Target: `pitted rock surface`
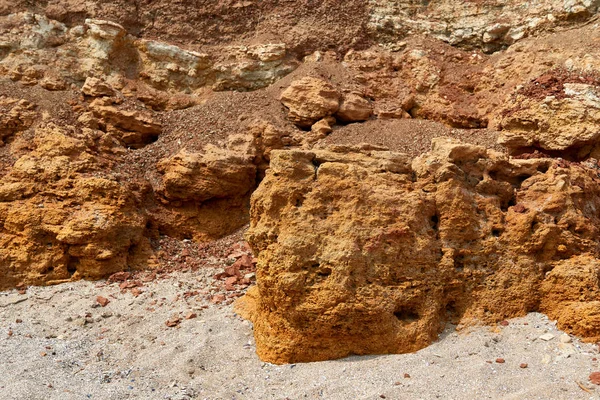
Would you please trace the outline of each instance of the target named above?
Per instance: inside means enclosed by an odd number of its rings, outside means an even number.
[[[271,169],[252,197],[251,224],[247,238],[258,259],[257,286],[242,299],[238,309],[254,322],[258,353],[264,361],[279,363],[325,360],[349,355],[412,352],[430,344],[448,321],[462,324],[493,323],[539,309],[559,320],[559,327],[592,340],[600,338],[597,320],[597,295],[600,291],[598,251],[600,192],[598,169],[548,158],[516,160],[478,146],[468,145],[444,137],[434,140],[431,152],[412,160],[406,155],[365,147],[361,149],[340,147],[313,151],[277,151],[272,154]]]

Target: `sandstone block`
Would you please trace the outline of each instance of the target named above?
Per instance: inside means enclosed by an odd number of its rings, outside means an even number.
[[[433,342],[447,321],[463,324],[494,323],[538,309],[558,318],[560,328],[593,339],[600,335],[597,319],[598,267],[598,232],[600,225],[594,210],[600,209],[600,189],[596,182],[596,171],[550,159],[514,160],[483,148],[443,138],[435,141],[432,151],[412,161],[401,154],[365,148],[304,151],[273,151],[270,171],[252,196],[251,225],[246,237],[257,257],[257,288],[240,301],[239,310],[254,322],[257,351],[262,360],[277,363],[322,360],[356,354],[400,353],[415,351]]]
[[[289,109],[288,118],[298,126],[307,128],[311,126],[320,119],[334,114],[339,109],[341,94],[329,83],[320,79],[310,77],[306,77],[292,83],[281,95],[280,99],[283,104]]]

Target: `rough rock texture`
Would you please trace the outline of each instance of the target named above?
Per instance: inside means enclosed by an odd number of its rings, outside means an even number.
[[[372,115],[373,111],[372,107],[367,100],[355,94],[349,94],[344,96],[336,115],[336,118],[344,122],[354,122],[365,121]]]
[[[600,195],[598,169],[551,159],[511,160],[500,153],[442,138],[434,140],[432,152],[412,160],[404,155],[365,146],[361,150],[341,147],[315,151],[274,151],[269,172],[252,198],[251,225],[246,237],[258,258],[257,289],[247,295],[239,309],[254,322],[258,353],[263,360],[276,363],[323,360],[357,354],[413,352],[431,343],[449,319],[462,324],[491,323],[539,309],[559,319],[559,327],[596,341],[600,335],[598,320],[599,266],[598,243]]]
[[[567,1],[557,0],[522,2],[511,0],[459,1],[445,0],[433,2],[424,2],[412,0],[391,1],[381,0],[369,0],[371,10],[369,28],[393,49],[399,38],[418,33],[426,33],[451,44],[470,48],[477,47],[482,48],[487,52],[496,51],[530,35],[562,25],[568,25],[573,21],[590,19],[595,15],[600,4],[594,0],[579,0]]]
[[[106,168],[98,158],[88,152],[83,142],[69,137],[67,133],[54,125],[39,131],[35,141],[35,150],[18,159],[9,174],[3,177],[0,187],[0,287],[4,289],[25,283],[30,284],[50,283],[82,278],[99,278],[111,273],[137,267],[146,267],[149,255],[149,242],[143,235],[147,218],[137,210],[139,206],[132,192],[112,174],[101,171]]]
[[[110,84],[104,82],[97,78],[90,77],[86,79],[81,90],[83,94],[89,96],[94,97],[111,96],[115,95],[115,91]]]
[[[158,167],[159,171],[164,173],[163,183],[164,187],[163,194],[168,199],[184,199],[202,202],[215,198],[224,198],[248,193],[255,186],[256,167],[252,162],[252,158],[247,156],[239,156],[229,151],[212,147],[204,154],[182,152],[169,159],[162,161]]]
[[[104,131],[113,133],[117,140],[126,146],[137,148],[141,147],[156,140],[162,131],[162,126],[160,122],[153,118],[149,112],[136,110],[132,111],[119,109],[108,102],[103,102],[96,100],[90,104],[90,109],[92,114],[104,127]]]
[[[80,84],[89,76],[107,76],[137,78],[158,89],[183,92],[191,92],[208,86],[216,90],[244,90],[261,88],[292,71],[297,63],[287,57],[286,45],[269,43],[252,46],[229,46],[212,55],[190,51],[168,43],[145,39],[137,40],[120,24],[106,20],[86,19],[83,24],[71,27],[42,15],[24,12],[0,17],[0,34],[3,38],[0,56],[0,73],[9,75],[13,80],[32,86],[52,75],[57,80]]]
[[[210,46],[234,45],[257,38],[287,42],[293,46],[293,51],[302,54],[307,54],[320,49],[334,48],[342,50],[367,41],[366,23],[369,17],[368,4],[362,0],[341,3],[337,0],[325,0],[319,3],[307,0],[282,3],[277,0],[249,1],[228,0],[217,2],[205,2],[201,4],[185,0],[174,3],[170,0],[142,0],[135,2],[124,0],[89,0],[84,3],[68,0],[43,0],[34,2],[23,0],[1,0],[0,5],[0,16],[24,10],[46,15],[70,26],[81,24],[88,18],[109,20],[128,27],[134,35],[150,39],[160,37],[171,43],[186,42]]]
[[[499,128],[505,131],[500,139],[501,143],[515,150],[531,148],[539,148],[551,151],[568,151],[579,160],[590,155],[598,159],[600,132],[598,128],[600,121],[600,78],[579,72],[565,72],[561,74],[548,74],[535,80],[516,94],[513,105],[507,109],[499,124]]]
[[[306,77],[298,81],[294,81],[281,95],[281,101],[289,110],[288,118],[293,122],[300,127],[306,128],[310,127],[316,122],[335,113],[339,109],[341,96],[338,90],[329,83],[320,79]]]
[[[276,362],[330,358],[352,353],[410,351],[431,343],[445,320],[486,323],[540,309],[571,332],[594,340],[598,339],[597,167],[600,156],[599,115],[600,37],[597,0],[473,1],[266,1],[69,0],[0,0],[0,287],[8,287],[102,277],[119,270],[166,268],[188,262],[183,252],[168,260],[164,243],[209,242],[239,229],[253,219],[249,237],[260,256],[258,293],[248,295],[244,309],[254,317],[261,356]],[[412,160],[381,146],[419,156],[437,136],[452,136],[483,147],[436,141],[433,153]],[[365,143],[360,151],[338,146],[335,150],[319,150],[331,144]],[[259,186],[250,215],[250,195]]]
[[[2,145],[5,139],[17,132],[25,130],[31,126],[37,116],[35,109],[36,105],[29,102],[27,100],[21,99],[7,98],[0,98],[0,108],[1,112],[0,117],[0,145]]]

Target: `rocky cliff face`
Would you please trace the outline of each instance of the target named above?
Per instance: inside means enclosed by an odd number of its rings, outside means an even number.
[[[477,322],[492,323],[532,311],[542,310],[568,331],[596,341],[600,335],[598,320],[599,269],[598,264],[599,197],[598,167],[548,159],[510,159],[496,152],[444,138],[434,139],[432,151],[412,160],[405,155],[364,146],[359,148],[335,147],[329,150],[275,152],[267,176],[253,196],[250,229],[246,237],[259,258],[256,289],[247,296],[245,313],[253,320],[260,358],[276,363],[322,360],[355,354],[411,352],[432,342],[448,320],[465,325]]]
[[[564,328],[588,338],[597,338],[597,164],[600,157],[600,73],[598,1],[380,1],[133,1],[0,1],[0,288],[103,277],[120,270],[159,268],[166,262],[159,239],[211,241],[251,223],[248,237],[259,259],[258,288],[244,304],[255,322],[261,357],[277,362],[321,359],[355,353],[411,351],[432,342],[444,321],[488,322],[538,309],[557,319]],[[462,144],[447,139],[431,140],[442,136],[462,139]]]

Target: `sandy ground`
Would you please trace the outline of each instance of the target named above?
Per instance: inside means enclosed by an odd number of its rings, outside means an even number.
[[[92,282],[77,282],[48,287],[31,287],[22,295],[16,291],[0,292],[0,399],[9,399],[366,399],[600,399],[600,387],[589,383],[588,374],[598,370],[598,347],[564,335],[542,314],[534,314],[508,321],[508,326],[484,327],[457,332],[450,325],[436,343],[414,354],[354,357],[333,361],[279,366],[261,362],[256,356],[251,324],[235,315],[232,305],[213,305],[202,295],[184,296],[184,293],[209,287],[216,269],[205,268],[195,272],[174,272],[165,278],[145,283],[137,297],[129,290],[122,293],[118,283]],[[176,327],[167,327],[165,322],[174,316],[181,316],[181,322]],[[98,306],[96,299],[100,294],[111,301],[104,307]],[[539,338],[548,332],[553,337],[548,340]],[[184,319],[190,313],[198,314],[196,318]]]

